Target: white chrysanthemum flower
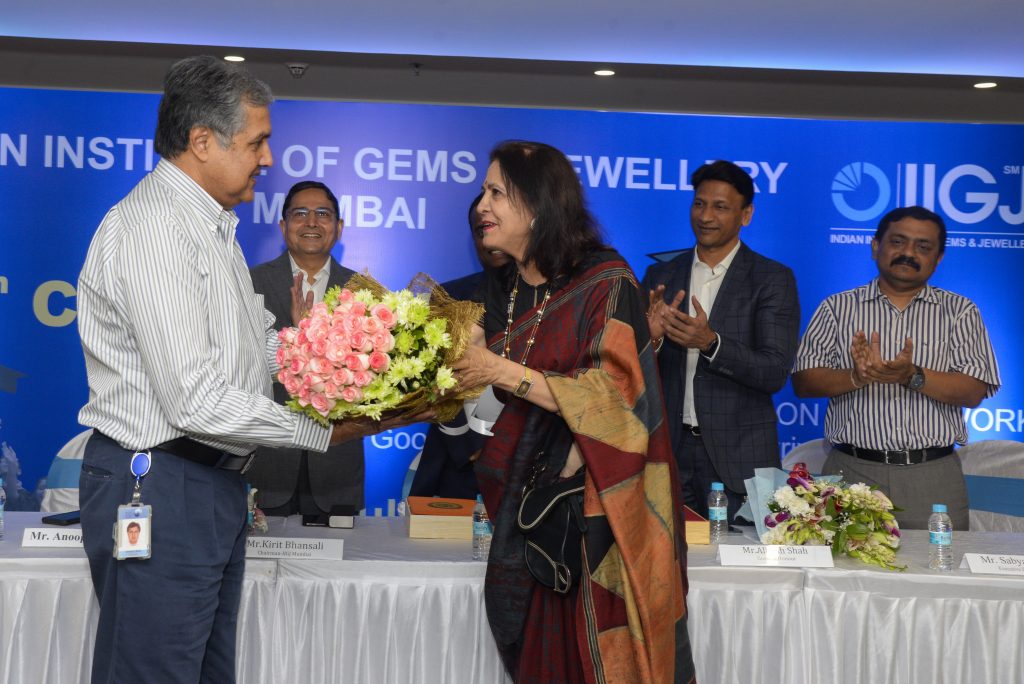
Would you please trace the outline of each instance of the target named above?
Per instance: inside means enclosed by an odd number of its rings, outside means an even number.
[[[849,486],[848,491],[852,496],[859,497],[871,496],[871,488],[862,483],[857,483]]]
[[[368,308],[369,308],[378,303],[369,289],[360,289],[354,293],[354,299],[359,302],[363,303]]]
[[[774,497],[776,502],[785,510],[796,516],[800,516],[809,515],[812,511],[812,507],[788,485],[778,489],[775,493]]]
[[[442,366],[438,368],[436,375],[436,383],[438,388],[443,392],[454,387],[457,384],[452,371],[448,366]]]

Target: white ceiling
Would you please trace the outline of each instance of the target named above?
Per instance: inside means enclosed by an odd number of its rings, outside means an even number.
[[[0,12],[0,36],[94,41],[204,45],[334,52],[646,64],[982,76],[1024,77],[1024,0],[846,0],[723,0],[716,2],[685,0],[622,0],[483,2],[463,0],[308,0],[302,3],[283,0],[179,0],[153,3],[136,0],[3,0]]]

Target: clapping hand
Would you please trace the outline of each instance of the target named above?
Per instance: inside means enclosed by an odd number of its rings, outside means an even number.
[[[301,271],[295,276],[293,284],[290,289],[291,299],[291,307],[292,325],[297,327],[302,318],[308,315],[312,308],[314,303],[313,291],[308,292],[304,298],[302,292],[304,273]]]
[[[857,331],[854,336],[851,346],[851,352],[854,362],[853,377],[858,384],[874,383],[905,384],[914,371],[912,359],[913,344],[911,338],[906,338],[904,346],[896,357],[887,361],[882,357],[880,349],[880,336],[878,332],[873,332],[869,341],[864,331]]]
[[[652,306],[648,318],[652,337],[657,338],[663,335],[686,349],[705,349],[716,339],[716,335],[709,327],[707,315],[696,296],[690,297],[696,314],[691,316],[680,308],[685,299],[686,293],[681,290],[677,292],[670,305],[664,302],[664,286],[660,286],[651,293]]]
[[[664,301],[664,295],[666,287],[662,284],[657,286],[655,289],[649,292],[649,306],[646,314],[648,322],[650,334],[652,340],[659,340],[665,336],[665,327],[663,322],[664,310],[668,306]],[[673,302],[673,306],[677,308],[685,293],[680,291],[676,296]]]

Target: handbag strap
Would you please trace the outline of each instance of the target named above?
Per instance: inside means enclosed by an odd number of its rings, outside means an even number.
[[[538,493],[542,500],[538,503],[541,507],[538,511],[537,504],[530,506],[531,496],[534,492],[533,488],[526,491],[520,506],[517,518],[517,524],[522,531],[529,531],[542,522],[552,510],[564,500],[569,507],[570,513],[580,531],[585,531],[586,525],[582,515],[582,508],[576,497],[582,497],[585,485],[585,476],[583,472],[578,472],[570,478],[543,487],[543,494]],[[529,506],[532,510],[530,519],[524,521],[524,513]]]

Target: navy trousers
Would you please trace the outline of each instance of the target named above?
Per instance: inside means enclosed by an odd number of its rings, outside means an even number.
[[[129,503],[134,483],[129,464],[133,453],[97,431],[90,439],[85,451],[80,482],[80,498],[83,539],[100,608],[92,671],[92,683],[159,682],[168,684],[227,683],[235,682],[236,625],[244,571],[246,500],[243,480],[239,473],[215,469],[154,449],[152,467],[141,486],[142,502],[153,506],[151,559],[114,561],[112,531],[118,505]]]
[[[710,459],[705,446],[701,438],[684,431],[680,451],[676,455],[683,492],[684,503],[704,518],[708,517],[708,497],[712,482],[722,481]],[[735,515],[743,503],[745,492],[737,492],[725,486],[728,503],[727,518],[731,525]]]

